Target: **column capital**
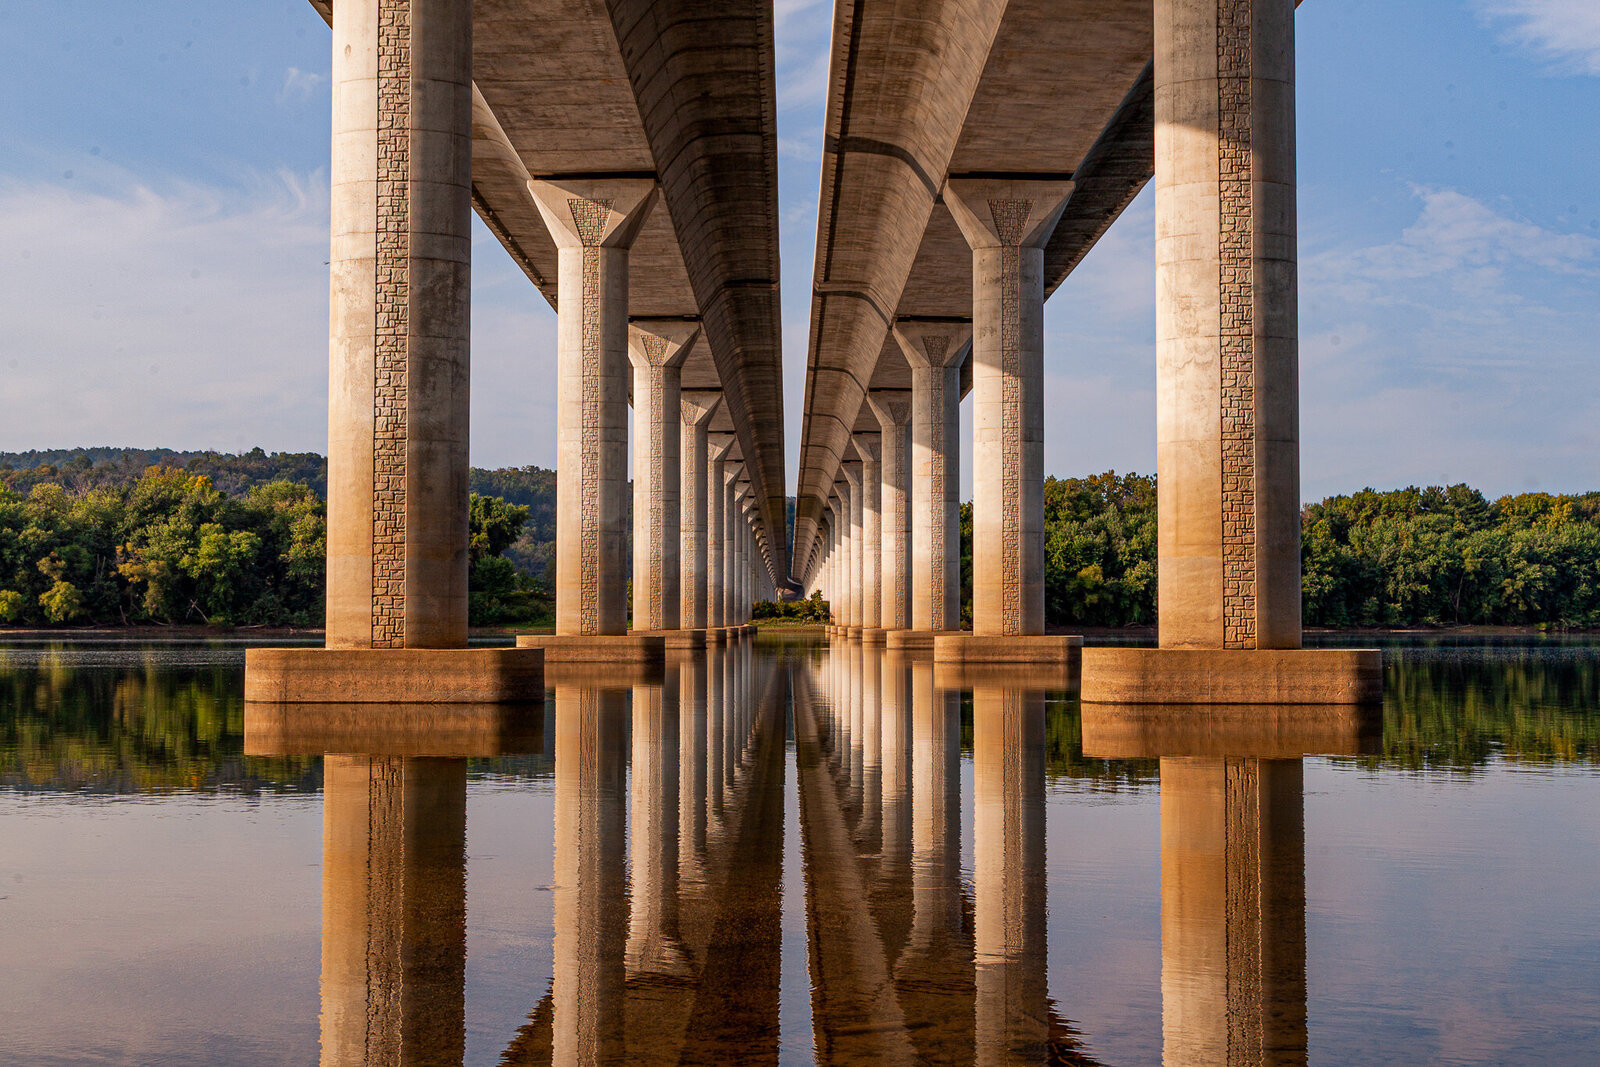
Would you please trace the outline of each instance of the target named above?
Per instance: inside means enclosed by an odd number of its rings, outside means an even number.
[[[852,433],[851,438],[857,452],[861,457],[863,462],[880,463],[882,456],[882,442],[881,433],[874,431],[859,431]]]
[[[675,319],[638,319],[629,323],[629,356],[633,367],[679,368],[693,350],[700,334],[699,320]]]
[[[722,395],[720,391],[710,390],[683,390],[680,394],[680,401],[682,421],[687,426],[698,427],[707,423],[714,414],[721,403]]]
[[[957,365],[966,358],[974,334],[971,320],[928,321],[903,319],[896,322],[892,331],[907,361],[913,368],[936,369]]]
[[[736,435],[730,432],[718,431],[707,434],[708,459],[712,462],[729,461],[728,453],[736,442]]]
[[[864,464],[859,460],[845,460],[840,462],[840,472],[851,492],[853,493],[859,490],[862,483],[863,475],[862,469]]]
[[[1071,179],[951,178],[946,181],[942,199],[971,248],[1022,247],[1043,249],[1052,234],[1073,188]]]
[[[528,188],[558,248],[608,248],[629,249],[658,198],[658,183],[652,178],[602,178],[598,179],[530,179]]]
[[[883,433],[891,433],[905,426],[910,418],[912,405],[912,392],[908,390],[871,390],[866,395],[867,403],[878,420]]]

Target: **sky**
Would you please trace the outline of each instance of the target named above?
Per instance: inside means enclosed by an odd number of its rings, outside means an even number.
[[[1576,0],[1305,0],[1298,14],[1302,491],[1307,500],[1368,487],[1467,482],[1491,493],[1600,489],[1600,387],[1600,3]],[[307,0],[197,5],[188,0],[71,3],[9,0],[0,6],[0,327],[0,451],[95,445],[325,451],[330,34]],[[1147,189],[1046,305],[1046,472],[1154,471],[1154,209]],[[474,221],[472,462],[477,466],[554,465],[554,315],[485,229]],[[787,468],[792,493],[798,452],[832,4],[818,0],[776,0],[776,19]]]

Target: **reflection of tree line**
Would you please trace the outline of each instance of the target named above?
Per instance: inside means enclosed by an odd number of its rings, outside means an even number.
[[[60,665],[0,670],[0,786],[16,789],[59,789],[122,793],[169,789],[316,789],[322,784],[317,760],[244,758],[243,712],[238,670],[232,667],[176,668],[152,661],[132,669],[80,668]],[[1490,654],[1468,649],[1458,653],[1400,654],[1387,670],[1382,755],[1358,760],[1366,767],[1472,771],[1494,757],[1526,763],[1600,761],[1600,671],[1588,650],[1498,650]],[[1052,699],[1045,718],[1046,777],[1106,791],[1154,783],[1156,762],[1084,757],[1080,718],[1071,702]],[[471,773],[517,779],[548,777],[551,765],[543,755],[473,761]],[[962,709],[962,752],[972,753],[970,697]]]

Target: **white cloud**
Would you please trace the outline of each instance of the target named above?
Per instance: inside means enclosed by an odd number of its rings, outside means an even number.
[[[1593,0],[1479,0],[1480,10],[1501,28],[1509,39],[1542,55],[1559,69],[1591,75],[1600,75],[1600,5]]]
[[[307,101],[328,80],[327,76],[291,66],[285,70],[283,82],[276,98],[280,105]]]

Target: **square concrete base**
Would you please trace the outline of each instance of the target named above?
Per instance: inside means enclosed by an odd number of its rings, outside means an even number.
[[[891,630],[886,632],[885,641],[886,648],[891,651],[914,652],[932,652],[936,633],[932,631],[908,630]]]
[[[542,702],[544,693],[543,655],[532,649],[365,649],[253,648],[246,651],[245,701],[281,704],[402,704]]]
[[[537,753],[543,749],[544,710],[541,703],[489,704],[260,703],[246,702],[243,709],[245,755],[286,756],[337,754],[455,758],[473,758]]]
[[[1321,649],[1313,650],[1222,650],[1094,648],[1082,650],[1082,700],[1086,703],[1127,704],[1371,704],[1382,700],[1382,656],[1378,650]]]
[[[721,626],[706,627],[706,641],[707,645],[716,644],[725,644],[735,639],[732,628]]]
[[[875,645],[882,646],[886,644],[886,637],[889,631],[875,627],[868,627],[862,629],[861,638],[862,643],[866,645]]]
[[[666,651],[687,651],[703,649],[706,643],[706,630],[702,628],[652,631],[634,631],[634,636],[663,638]]]
[[[664,636],[647,632],[640,634],[572,636],[564,635],[522,634],[517,637],[517,648],[538,648],[543,650],[546,663],[664,663],[666,644]]]
[[[853,625],[846,628],[846,635],[848,639],[860,642],[864,627]]]
[[[1040,635],[1018,636],[996,636],[965,633],[939,633],[934,636],[933,657],[936,663],[999,664],[1050,664],[1075,662],[1082,649],[1083,639],[1079,636]]]

